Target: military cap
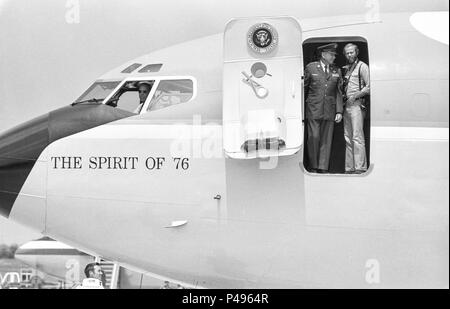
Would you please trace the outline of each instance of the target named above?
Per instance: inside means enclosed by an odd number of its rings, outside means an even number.
[[[329,44],[328,44],[317,47],[317,50],[320,52],[327,52],[337,54],[336,48],[337,50],[338,44],[336,43],[331,43]]]

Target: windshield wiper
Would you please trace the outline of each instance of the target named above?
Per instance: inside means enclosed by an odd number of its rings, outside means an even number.
[[[94,98],[90,99],[89,99],[81,101],[74,102],[71,104],[72,106],[85,103],[99,103],[103,102],[103,101],[105,98],[98,99]]]

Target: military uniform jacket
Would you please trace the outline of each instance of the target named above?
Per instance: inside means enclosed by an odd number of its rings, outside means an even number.
[[[321,63],[317,61],[307,65],[305,71],[304,88],[306,100],[306,119],[321,119],[334,121],[336,113],[343,113],[343,102],[341,88],[343,82],[341,72],[339,68],[333,65],[330,65],[328,75],[327,76],[322,68]]]

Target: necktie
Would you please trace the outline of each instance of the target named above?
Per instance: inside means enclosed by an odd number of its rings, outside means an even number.
[[[327,76],[328,74],[328,65],[325,66],[325,72]]]

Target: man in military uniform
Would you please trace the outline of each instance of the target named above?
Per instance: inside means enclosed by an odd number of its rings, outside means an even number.
[[[337,44],[333,43],[318,47],[318,50],[321,55],[321,60],[306,65],[304,83],[306,102],[307,133],[308,135],[307,150],[309,161],[309,169],[311,172],[324,173],[328,172],[334,126],[334,122],[339,123],[342,119],[343,105],[341,89],[342,83],[342,77],[340,69],[333,64],[336,57]]]

